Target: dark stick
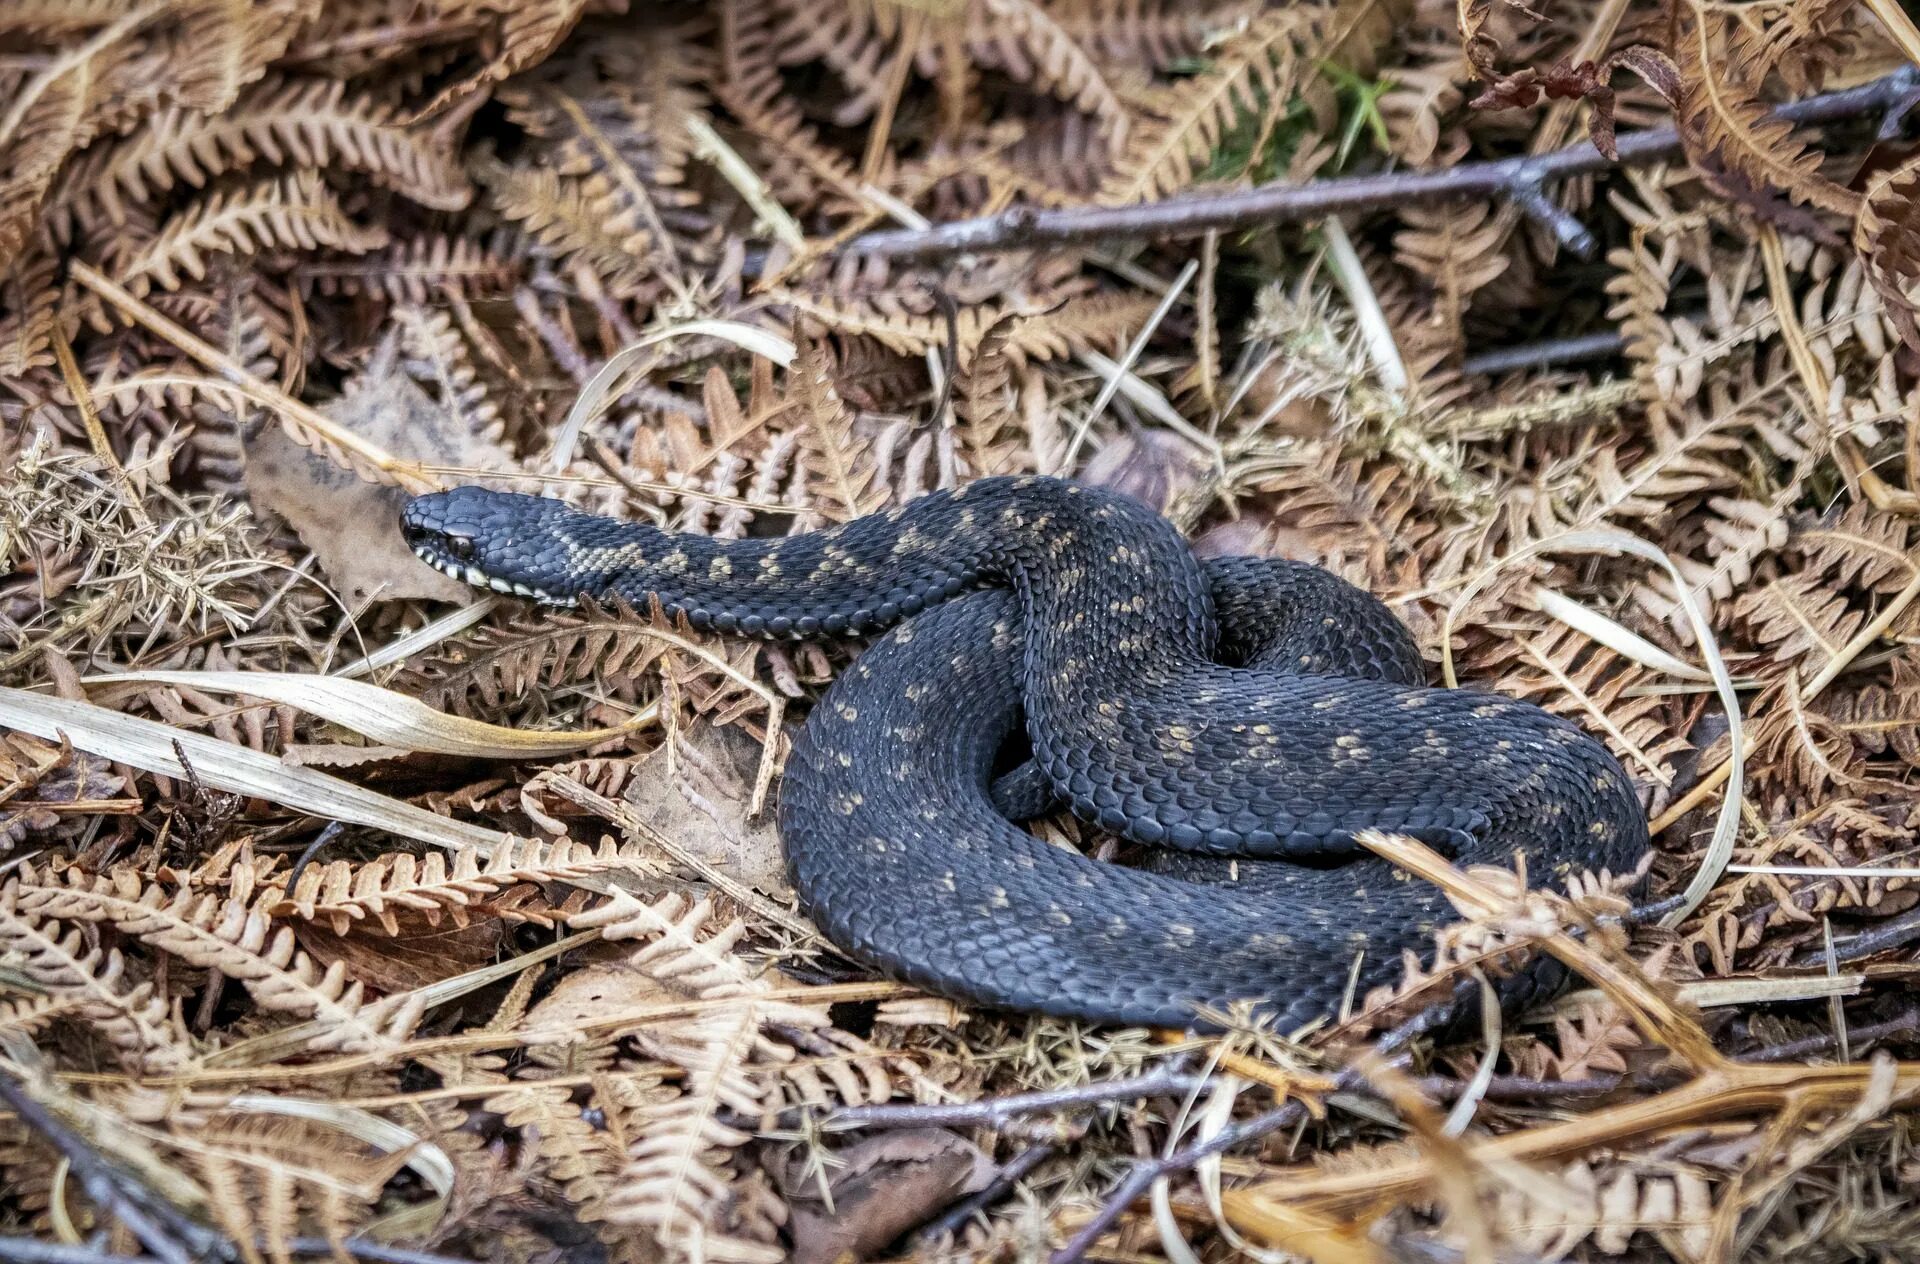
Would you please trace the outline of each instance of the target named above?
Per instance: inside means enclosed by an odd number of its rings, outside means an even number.
[[[1130,206],[1053,209],[1017,207],[994,215],[918,229],[895,229],[866,233],[843,246],[843,253],[915,258],[1126,238],[1198,236],[1207,232],[1323,218],[1407,204],[1511,197],[1525,212],[1542,220],[1564,246],[1585,256],[1593,245],[1586,229],[1543,197],[1543,189],[1571,178],[1669,159],[1683,152],[1678,132],[1669,126],[1629,133],[1618,137],[1618,160],[1609,160],[1584,140],[1553,153],[1463,164],[1439,171],[1403,171],[1336,178],[1299,185],[1275,183],[1230,193],[1183,195]],[[1820,124],[1889,109],[1920,84],[1920,69],[1908,66],[1870,83],[1780,106],[1769,116],[1797,124]]]
[[[1793,1061],[1834,1050],[1839,1043],[1836,1033],[1826,1033],[1778,1045],[1766,1047],[1741,1055],[1739,1060],[1760,1063]],[[1892,1018],[1871,1024],[1848,1027],[1850,1051],[1857,1056],[1867,1043],[1893,1036],[1914,1034],[1920,1027],[1920,1009],[1910,1009]]]
[[[397,1247],[363,1237],[349,1237],[339,1244],[346,1252],[358,1259],[374,1261],[378,1264],[472,1264],[471,1260]],[[333,1246],[326,1238],[314,1236],[300,1236],[289,1239],[287,1245],[294,1254],[328,1256],[333,1255]]]
[[[1276,1108],[1222,1130],[1211,1139],[1191,1145],[1168,1156],[1138,1161],[1113,1189],[1097,1214],[1063,1247],[1051,1257],[1050,1264],[1076,1264],[1116,1220],[1159,1179],[1190,1168],[1201,1160],[1299,1123],[1307,1117],[1304,1104],[1295,1098]],[[1356,1091],[1366,1086],[1357,1072],[1347,1071],[1336,1077],[1336,1088],[1341,1091]]]
[[[168,1264],[191,1264],[195,1261],[238,1259],[239,1246],[215,1230],[196,1221],[169,1204],[99,1153],[90,1143],[28,1093],[22,1084],[6,1074],[0,1074],[0,1097],[25,1126],[42,1137],[66,1158],[90,1201],[124,1225],[154,1257]]]
[[[1913,909],[1892,918],[1856,935],[1837,941],[1833,947],[1836,962],[1852,962],[1902,947],[1920,938],[1920,909]],[[1792,964],[1801,968],[1818,968],[1825,965],[1826,955],[1822,949],[1799,955]]]
[[[1058,1146],[1044,1142],[1030,1146],[1005,1164],[989,1185],[952,1206],[937,1218],[915,1231],[913,1238],[916,1249],[928,1249],[976,1215],[990,1207],[1009,1194],[1018,1183],[1034,1169],[1057,1153]]]

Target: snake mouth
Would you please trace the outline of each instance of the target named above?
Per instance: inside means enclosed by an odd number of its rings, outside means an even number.
[[[557,594],[534,586],[488,574],[477,566],[463,562],[447,553],[424,544],[414,544],[412,551],[420,560],[457,581],[536,601],[549,606],[570,608],[578,606],[578,596]]]

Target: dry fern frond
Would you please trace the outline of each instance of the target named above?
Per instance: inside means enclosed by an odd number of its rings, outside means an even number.
[[[589,0],[552,0],[546,3],[497,3],[493,0],[458,0],[452,7],[493,23],[495,38],[487,42],[491,53],[484,65],[443,88],[417,113],[420,118],[433,117],[473,99],[479,93],[542,61],[562,42],[586,12]]]
[[[980,65],[1003,71],[1011,77],[1074,105],[1097,120],[1105,141],[1116,150],[1125,147],[1131,120],[1117,93],[1084,47],[1055,20],[1051,11],[1032,0],[970,0],[966,36],[969,51]]]
[[[321,0],[187,0],[172,7],[177,23],[167,34],[169,97],[193,109],[215,114],[233,105],[242,89],[262,77],[268,66],[285,52],[301,26],[319,10]]]
[[[1099,200],[1110,205],[1157,199],[1188,185],[1216,149],[1223,135],[1236,124],[1239,110],[1256,111],[1283,103],[1298,90],[1301,75],[1313,68],[1324,11],[1298,8],[1261,14],[1216,52],[1216,60],[1208,70],[1177,86],[1163,91],[1150,106],[1151,116],[1136,127],[1134,138],[1116,160],[1114,173],[1100,190]]]
[[[173,893],[124,866],[93,875],[74,867],[58,873],[24,863],[0,888],[0,897],[27,914],[111,926],[197,968],[214,969],[242,983],[263,1009],[323,1021],[328,1031],[311,1045],[316,1050],[348,1051],[389,1046],[409,1033],[421,1014],[419,1001],[407,1006],[365,1002],[361,984],[347,982],[345,966],[338,961],[324,971],[296,946],[292,929],[275,925],[263,899],[239,883],[225,899],[183,888]]]
[[[521,253],[509,243],[496,243],[438,233],[425,233],[396,241],[386,249],[349,258],[323,258],[302,262],[292,275],[323,295],[368,293],[382,295],[399,302],[423,304],[450,294],[466,298],[493,297],[510,292],[523,279],[526,269]]]
[[[17,1008],[1,1025],[31,1031],[62,1017],[100,1035],[115,1050],[126,1069],[135,1074],[163,1074],[180,1069],[193,1059],[191,1046],[172,1011],[168,998],[150,982],[132,983],[127,978],[126,960],[120,951],[87,946],[83,931],[21,908],[18,887],[0,888],[0,960],[21,973],[61,1006],[34,1012]]]
[[[544,619],[536,629],[510,629],[488,634],[466,650],[463,660],[435,677],[421,694],[431,705],[467,716],[482,710],[496,712],[508,700],[525,699],[542,717],[550,700],[587,681],[618,696],[632,696],[635,684],[649,672],[663,670],[665,657],[675,655],[709,670],[725,664],[719,675],[734,684],[751,678],[751,664],[757,652],[751,645],[707,649],[683,629],[602,614]],[[681,680],[683,690],[694,682]]]
[[[884,490],[874,488],[876,466],[870,449],[855,435],[853,411],[842,400],[834,382],[832,365],[824,342],[796,335],[798,352],[791,377],[802,416],[804,458],[812,486],[811,503],[830,520],[847,521],[870,513],[884,501]]]
[[[466,343],[446,312],[404,303],[394,308],[393,319],[402,331],[406,354],[404,369],[431,393],[463,433],[498,442],[503,428],[499,412],[474,368]]]
[[[1427,279],[1436,292],[1436,313],[1450,339],[1459,339],[1471,296],[1507,271],[1508,229],[1490,202],[1474,206],[1408,207],[1401,214],[1408,226],[1394,236],[1394,260]]]
[[[1636,1234],[1650,1235],[1673,1258],[1704,1259],[1713,1242],[1714,1198],[1712,1185],[1698,1167],[1665,1158],[1642,1160],[1628,1154],[1606,1164],[1588,1160],[1576,1161],[1527,1184],[1501,1182],[1493,1197],[1492,1213],[1512,1248],[1545,1259],[1566,1258],[1584,1244],[1603,1257],[1624,1256],[1637,1248]]]
[[[570,1207],[622,1259],[643,1259],[658,1250],[644,1233],[607,1222],[607,1205],[618,1193],[627,1139],[645,1126],[645,1112],[676,1095],[671,1088],[662,1089],[658,1075],[608,1074],[597,1077],[589,1096],[581,1102],[570,1087],[517,1082],[484,1102],[485,1109],[501,1115],[503,1124],[529,1137],[542,1167],[559,1184]]]
[[[0,281],[0,348],[0,377],[23,378],[34,370],[53,365],[51,342],[60,290],[53,283],[55,254],[50,250],[36,252],[25,266],[8,270]]]
[[[1244,17],[1249,6],[1236,0],[1219,3],[1201,3],[1194,0],[1053,0],[1048,6],[1049,16],[1063,32],[1100,61],[1112,65],[1158,71],[1201,53],[1214,38],[1231,30]]]
[[[1462,86],[1472,74],[1455,40],[1447,39],[1417,45],[1411,54],[1417,61],[1394,68],[1391,87],[1379,98],[1378,108],[1386,127],[1391,152],[1416,167],[1442,166],[1459,158],[1468,141],[1464,135],[1449,131],[1447,124],[1465,101]]]
[[[845,155],[827,147],[785,90],[779,72],[779,59],[792,46],[778,36],[772,23],[773,6],[751,0],[719,0],[720,75],[713,88],[714,97],[757,139],[766,159],[761,172],[782,202],[805,201],[822,188],[833,189],[849,201],[859,202],[857,172]]]
[[[648,904],[621,890],[603,907],[570,920],[576,928],[596,927],[609,940],[640,939],[643,945],[628,958],[630,967],[671,994],[728,1002],[686,1020],[650,1027],[638,1036],[646,1051],[683,1068],[683,1093],[644,1111],[605,1213],[611,1222],[649,1228],[677,1258],[704,1258],[752,1264],[775,1264],[784,1254],[772,1242],[739,1236],[744,1226],[730,1220],[733,1151],[750,1137],[718,1119],[722,1110],[757,1112],[776,1089],[779,1077],[767,1077],[762,1064],[779,1065],[792,1051],[764,1034],[765,1026],[778,1023],[809,1029],[830,1027],[823,1009],[755,998],[771,987],[733,951],[747,930],[742,922],[717,920],[709,902],[692,903],[671,893]]]
[[[323,248],[355,253],[381,248],[389,240],[385,228],[358,224],[344,212],[335,194],[313,172],[300,172],[283,180],[266,181],[226,193],[214,192],[170,218],[153,239],[116,262],[117,271],[130,290],[142,295],[157,287],[170,291],[184,284],[182,274],[197,281],[205,278],[209,254],[252,254],[268,250],[311,250]]]
[[[489,190],[495,210],[532,236],[553,260],[575,263],[591,271],[611,296],[626,297],[636,294],[653,267],[653,237],[639,221],[640,212],[635,206],[610,204],[606,181],[586,181],[543,168],[509,165],[488,158],[475,164],[475,177]]]
[[[472,197],[471,183],[451,152],[452,136],[396,126],[392,110],[334,80],[270,79],[251,88],[230,109],[213,114],[177,107],[158,113],[136,135],[88,154],[63,181],[64,194],[48,210],[57,223],[87,229],[103,219],[124,223],[128,203],[152,202],[182,184],[199,189],[218,176],[262,161],[301,168],[357,171],[423,205],[450,211],[465,207]]]
[[[1823,157],[1819,149],[1796,136],[1792,123],[1770,116],[1770,105],[1758,97],[1744,28],[1735,17],[1693,0],[1680,6],[1681,24],[1672,49],[1681,68],[1682,100],[1677,114],[1681,133],[1697,166],[1708,172],[1722,169],[1737,179],[1725,188],[1735,194],[1747,188],[1772,191],[1802,204],[1851,218],[1860,210],[1861,197],[1819,173]]]
[[[322,1123],[283,1116],[232,1111],[186,1126],[176,1125],[166,1142],[206,1191],[206,1212],[234,1241],[248,1244],[250,1259],[263,1259],[255,1244],[276,1260],[292,1258],[290,1239],[309,1232],[337,1244],[347,1240],[368,1217],[387,1182],[406,1163],[406,1152],[384,1153]]]
[[[1876,512],[1870,503],[1861,502],[1812,522],[1797,525],[1792,533],[1791,548],[1801,556],[1806,572],[1817,573],[1836,588],[1844,587],[1866,593],[1892,596],[1913,579],[1917,565],[1911,524],[1903,517]]]
[[[1920,349],[1920,156],[1875,176],[1868,186],[1852,239],[1875,290],[1885,303],[1885,313],[1909,348]]]
[[[1016,472],[1021,447],[1014,433],[1018,426],[1007,346],[1009,338],[1026,318],[1010,315],[1002,317],[985,332],[955,384],[954,403],[970,471],[977,476]]]
[[[266,914],[277,919],[292,916],[326,922],[337,935],[372,922],[390,935],[400,934],[399,912],[423,913],[429,925],[439,925],[443,915],[457,928],[470,924],[469,908],[483,898],[519,883],[557,882],[634,866],[635,861],[606,839],[598,848],[562,840],[550,844],[530,839],[513,846],[502,846],[484,862],[472,846],[462,848],[449,862],[443,853],[393,853],[359,865],[345,861],[313,866],[301,874],[298,885],[266,905]]]
[[[97,87],[103,76],[110,80],[125,68],[126,44],[121,41],[99,49],[91,43],[56,59],[36,76],[15,86],[10,107],[0,115],[0,271],[12,270],[39,222],[40,209],[56,174],[69,155],[85,146],[99,129]]]

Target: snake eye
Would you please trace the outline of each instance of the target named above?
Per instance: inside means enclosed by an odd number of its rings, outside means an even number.
[[[450,557],[463,561],[471,561],[476,553],[475,541],[471,536],[450,534],[445,537],[444,548]]]

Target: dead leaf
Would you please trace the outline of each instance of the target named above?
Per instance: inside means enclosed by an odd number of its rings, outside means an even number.
[[[487,964],[496,957],[509,929],[505,921],[476,908],[474,918],[463,928],[443,916],[436,927],[421,910],[399,912],[400,935],[355,930],[340,936],[318,922],[292,920],[299,945],[324,967],[340,961],[352,978],[383,994],[393,994],[432,984]]]
[[[469,603],[477,592],[420,561],[406,545],[397,527],[399,511],[410,494],[397,487],[368,483],[291,441],[280,427],[269,427],[246,444],[248,486],[255,506],[285,519],[314,553],[325,576],[351,607],[369,600],[422,599]],[[389,338],[344,395],[322,411],[335,422],[403,459],[476,470],[511,469],[512,456],[488,435],[475,435],[400,369],[395,341]]]
[[[622,798],[661,833],[713,868],[778,900],[789,896],[784,859],[772,811],[763,812],[758,819],[747,815],[763,748],[738,726],[700,725],[682,733],[670,752],[665,745],[642,759]]]
[[[1081,481],[1128,494],[1163,513],[1197,484],[1206,467],[1190,444],[1178,436],[1158,430],[1122,433],[1098,449],[1079,476]]]
[[[650,1001],[671,999],[672,993],[625,960],[595,962],[570,970],[555,983],[550,993],[530,1010],[521,1026],[535,1041],[550,1040],[557,1042],[587,1039],[581,1033],[592,1026],[596,1019],[627,1012]]]
[[[778,1177],[789,1202],[793,1248],[789,1264],[815,1264],[868,1258],[960,1198],[986,1187],[998,1167],[981,1149],[946,1129],[929,1128],[893,1131],[872,1136],[834,1154],[827,1170],[830,1201],[820,1191],[818,1169],[803,1155],[790,1155]]]

